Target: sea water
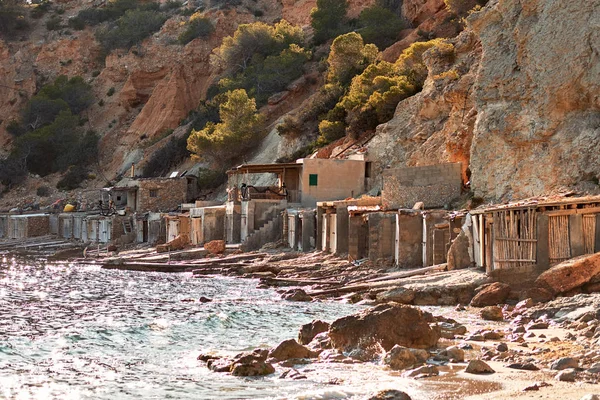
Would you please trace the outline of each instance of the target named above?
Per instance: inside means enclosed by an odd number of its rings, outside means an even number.
[[[0,264],[0,398],[15,399],[327,399],[363,398],[367,394],[382,388],[404,389],[398,376],[375,364],[314,363],[296,368],[308,378],[303,380],[279,379],[285,368],[276,366],[276,373],[266,377],[246,378],[213,372],[197,359],[198,354],[232,355],[242,351],[272,347],[284,340],[296,337],[300,326],[315,319],[329,321],[359,311],[361,306],[328,301],[304,303],[283,301],[274,289],[256,289],[257,280],[223,277],[197,278],[188,273],[173,274],[108,270],[97,267],[68,264],[47,264],[42,261],[24,261],[5,257]],[[197,302],[202,295],[212,299],[209,303]],[[417,394],[414,387],[407,391]]]

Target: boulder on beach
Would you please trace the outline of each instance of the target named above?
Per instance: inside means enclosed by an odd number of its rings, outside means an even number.
[[[320,333],[326,332],[329,330],[330,324],[326,322],[319,320],[313,320],[311,323],[305,324],[301,326],[298,336],[298,343],[305,345],[309,344],[314,338],[314,337]]]
[[[596,276],[600,274],[600,252],[591,255],[587,255],[567,260],[543,272],[535,281],[535,286],[546,289],[555,295],[560,293],[564,293],[580,287],[589,282]]]
[[[570,357],[564,357],[554,361],[551,365],[551,370],[555,370],[574,369],[579,368],[579,363],[577,359]]]
[[[474,374],[478,374],[493,373],[495,372],[488,364],[481,360],[471,360],[465,370],[465,372]]]
[[[282,294],[282,299],[290,301],[307,302],[309,302],[313,300],[311,296],[309,295],[302,289],[296,288],[298,289],[291,289]]]
[[[534,303],[544,303],[549,301],[554,298],[553,294],[549,291],[545,289],[537,287],[532,287],[522,291],[519,298],[524,299],[531,298]]]
[[[404,392],[397,390],[391,389],[383,390],[374,394],[367,398],[367,400],[411,400],[410,396]]]
[[[432,328],[429,324],[433,322],[433,316],[429,313],[414,307],[395,303],[389,303],[380,305],[353,315],[341,318],[332,323],[329,332],[329,337],[334,348],[345,351],[377,344],[387,351],[396,345],[414,348],[427,348],[435,346],[440,336],[439,328]]]
[[[247,363],[234,363],[231,369],[231,374],[235,376],[262,376],[271,374],[275,372],[273,365],[264,361],[254,361]]]
[[[218,254],[222,254],[224,253],[226,248],[226,244],[224,240],[213,240],[204,244],[204,248],[211,254],[215,255]]]
[[[455,238],[450,247],[447,256],[447,270],[449,271],[458,269],[462,269],[470,267],[474,264],[469,253],[470,246],[469,239],[466,234],[464,230],[461,230],[457,237]]]
[[[264,349],[257,349],[251,352],[245,352],[238,354],[233,358],[229,358],[225,357],[221,358],[211,356],[201,355],[197,358],[200,360],[206,360],[208,368],[215,372],[228,372],[236,376],[261,376],[270,374],[276,371],[270,363],[266,362],[268,351]]]
[[[408,288],[401,287],[389,290],[377,294],[376,298],[377,302],[382,303],[386,303],[391,301],[396,302],[402,304],[412,304],[415,297],[415,291]]]
[[[294,358],[314,358],[319,355],[319,351],[313,351],[306,347],[300,344],[293,339],[289,339],[282,342],[276,347],[269,352],[269,357],[281,361]]]
[[[156,247],[156,252],[161,253],[170,251],[183,250],[189,242],[189,237],[186,235],[179,235],[172,240],[164,244],[158,245]]]
[[[482,307],[491,306],[499,304],[504,303],[508,297],[510,293],[511,289],[509,285],[499,282],[494,282],[486,286],[475,295],[471,301],[470,305],[476,307]]]
[[[401,370],[406,369],[412,367],[417,363],[417,359],[411,350],[402,346],[396,345],[386,353],[383,360],[384,364],[395,370]]]
[[[489,306],[482,309],[480,314],[482,319],[486,320],[497,321],[502,321],[503,319],[503,315],[502,310],[500,307],[494,306]]]

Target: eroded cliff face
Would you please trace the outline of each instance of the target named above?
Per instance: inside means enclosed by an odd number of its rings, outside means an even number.
[[[395,167],[405,165],[417,166],[432,165],[444,162],[462,162],[464,179],[467,180],[467,168],[470,162],[470,149],[475,121],[477,114],[473,103],[472,88],[476,78],[481,51],[480,44],[472,32],[466,31],[451,41],[455,49],[454,60],[438,59],[432,56],[426,56],[425,61],[429,71],[429,75],[421,92],[403,101],[398,105],[394,117],[387,123],[378,126],[375,138],[368,145],[369,159],[376,160],[376,171],[381,171],[387,167]]]
[[[451,40],[456,50],[456,62],[450,65],[442,60],[428,59],[429,76],[422,92],[400,103],[393,119],[377,128],[378,135],[369,144],[369,157],[380,161],[379,170],[388,166],[426,165],[449,161],[462,161],[465,183],[468,166],[474,195],[497,201],[549,194],[566,189],[595,192],[599,190],[600,164],[600,18],[600,1],[596,0],[578,4],[564,0],[495,0],[469,18],[469,28],[456,39]]]
[[[477,195],[497,199],[518,198],[544,194],[564,188],[596,189],[600,172],[600,0],[577,2],[565,0],[497,0],[470,18],[470,25],[482,42],[483,54],[474,90],[474,100],[478,112],[471,153],[472,188]]]

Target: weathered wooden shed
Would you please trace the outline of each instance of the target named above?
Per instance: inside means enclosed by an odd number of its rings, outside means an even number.
[[[190,235],[191,243],[195,245],[200,245],[213,240],[225,240],[225,225],[226,205],[217,205],[219,206],[195,207],[190,209]]]
[[[507,204],[482,207],[470,212],[474,245],[474,256],[476,264],[481,267],[485,267],[487,272],[500,278],[509,279],[524,279],[535,276],[551,266],[571,258],[600,251],[600,206],[600,196],[588,196],[586,197],[572,197],[532,199]]]
[[[5,236],[10,239],[22,239],[47,235],[50,235],[50,229],[49,214],[23,214],[21,215],[8,215],[2,224],[4,226]]]

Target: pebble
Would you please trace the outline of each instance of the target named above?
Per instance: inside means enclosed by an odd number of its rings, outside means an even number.
[[[508,346],[504,343],[500,343],[496,346],[496,350],[500,352],[503,352],[508,351]]]

